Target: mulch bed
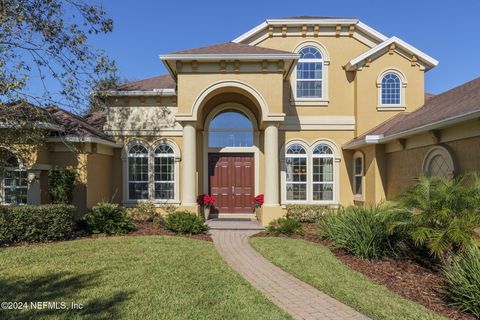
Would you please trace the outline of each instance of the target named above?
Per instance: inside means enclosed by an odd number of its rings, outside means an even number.
[[[290,236],[278,235],[281,237],[293,238],[300,239],[320,244],[326,247],[341,261],[351,268],[362,273],[378,283],[386,287],[390,290],[406,298],[416,302],[451,319],[460,320],[475,320],[473,316],[459,312],[459,311],[448,306],[443,299],[443,292],[441,288],[444,281],[444,277],[440,272],[427,268],[412,260],[404,259],[390,259],[374,260],[370,261],[357,258],[341,248],[336,247],[330,242],[320,238],[317,234],[316,225],[312,224],[301,224],[307,233],[303,236]],[[261,233],[253,236],[263,237],[272,235]]]
[[[195,234],[197,235],[189,234],[178,234],[166,229],[161,228],[158,224],[151,222],[135,222],[135,230],[125,235],[134,236],[153,235],[174,236],[179,236],[188,238],[193,239],[207,241],[213,241],[210,235],[206,234]]]

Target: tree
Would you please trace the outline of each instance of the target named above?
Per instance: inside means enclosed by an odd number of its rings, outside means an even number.
[[[93,83],[92,89],[92,93],[90,97],[88,106],[84,114],[90,114],[99,111],[105,111],[107,106],[106,105],[106,97],[105,92],[111,90],[116,89],[119,85],[129,82],[125,79],[120,79],[117,75],[113,75],[101,79]]]
[[[115,63],[101,50],[93,49],[88,41],[93,35],[111,33],[114,24],[101,6],[89,4],[79,0],[0,0],[0,147],[12,151],[24,158],[43,145],[53,124],[48,113],[43,109],[35,106],[56,105],[78,113],[89,102],[91,89],[100,79],[112,77],[115,72]],[[0,172],[3,161],[0,153]],[[38,90],[39,84],[42,89]]]
[[[77,0],[0,0],[0,96],[4,102],[22,100],[26,100],[39,105],[54,104],[72,109],[86,104],[92,84],[115,71],[115,65],[102,50],[95,50],[87,42],[92,35],[111,32],[113,28],[113,21],[107,17],[102,7],[85,3]],[[41,93],[33,93],[32,88],[40,83],[43,88]],[[44,81],[48,78],[54,81]]]

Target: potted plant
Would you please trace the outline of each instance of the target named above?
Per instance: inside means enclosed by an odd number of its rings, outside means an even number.
[[[264,195],[262,194],[260,194],[253,198],[253,207],[255,208],[255,212],[258,220],[259,218],[260,222],[262,218],[262,210],[261,208],[264,203]]]
[[[201,206],[203,214],[205,221],[208,220],[210,212],[211,207],[213,206],[215,201],[215,197],[213,195],[205,194],[201,194],[203,195],[199,195],[197,199],[198,204]]]

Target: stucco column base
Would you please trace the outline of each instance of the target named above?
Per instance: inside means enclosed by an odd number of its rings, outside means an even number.
[[[186,205],[181,204],[178,208],[177,211],[189,211],[198,215],[200,214],[200,210],[199,205],[195,204],[184,204]]]
[[[286,212],[286,210],[279,205],[277,206],[273,206],[264,205],[261,209],[261,214],[257,217],[261,223],[264,227],[268,226],[270,222],[274,220],[285,216]]]

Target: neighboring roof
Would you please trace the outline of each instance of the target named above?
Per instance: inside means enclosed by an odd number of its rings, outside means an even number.
[[[480,116],[480,77],[428,99],[422,107],[410,113],[401,113],[388,120],[382,124],[353,140],[347,143],[344,148],[348,149],[368,143],[369,136],[375,136],[376,143],[381,143],[423,132],[443,127],[478,117]]]
[[[170,55],[196,54],[230,54],[234,55],[239,54],[264,54],[268,55],[285,54],[293,54],[292,52],[279,50],[244,44],[231,42],[223,43],[196,48],[174,52]]]
[[[101,131],[103,131],[104,124],[106,123],[106,119],[107,113],[106,111],[98,111],[87,115],[84,117],[84,121],[88,123],[88,124]]]
[[[176,89],[176,84],[173,78],[168,74],[167,75],[163,75],[155,77],[145,79],[120,85],[116,90],[121,91],[153,91],[157,89]]]
[[[388,50],[390,45],[394,44],[410,54],[415,55],[418,60],[423,62],[427,70],[428,70],[434,67],[438,64],[438,61],[425,53],[415,48],[397,37],[394,36],[358,56],[352,59],[345,65],[345,69],[348,71],[356,70],[363,63],[369,58],[380,55],[383,50]]]
[[[56,130],[60,129],[55,121],[47,111],[43,108],[38,107],[25,101],[20,101],[11,103],[0,105],[0,127],[10,127],[19,125],[24,126],[26,125],[38,128],[43,128],[51,130]]]
[[[54,106],[46,107],[46,110],[52,117],[58,125],[62,126],[63,130],[62,136],[73,136],[81,138],[95,138],[105,140],[110,142],[114,142],[114,140],[93,125],[88,123],[87,120],[81,117],[67,111]]]

